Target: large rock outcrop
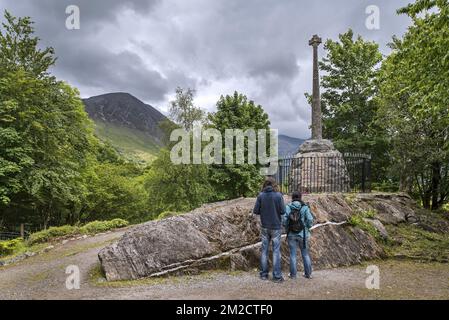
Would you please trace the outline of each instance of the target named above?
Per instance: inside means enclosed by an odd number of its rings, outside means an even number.
[[[186,214],[157,221],[148,222],[132,228],[117,242],[101,250],[99,257],[103,271],[109,281],[135,279],[144,277],[193,272],[206,269],[238,269],[245,270],[258,267],[260,252],[259,218],[251,214],[255,199],[246,199],[242,198],[203,206]],[[416,219],[414,214],[415,204],[408,196],[401,194],[363,194],[355,195],[333,194],[305,195],[304,200],[309,203],[317,223],[346,221],[351,215],[366,211],[376,212],[375,224],[404,222]],[[383,251],[372,235],[358,228],[347,225],[326,225],[313,230],[310,246],[312,259],[316,269],[355,264],[365,260],[383,257]],[[288,247],[283,244],[283,261],[288,261]],[[301,259],[298,259],[298,267],[301,268]]]

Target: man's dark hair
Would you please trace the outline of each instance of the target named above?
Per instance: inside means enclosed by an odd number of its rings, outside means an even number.
[[[264,182],[262,187],[262,191],[266,188],[270,186],[276,191],[279,191],[279,189],[278,187],[275,179],[271,177],[267,177]]]
[[[293,192],[292,195],[292,201],[302,201],[302,194],[299,192]]]

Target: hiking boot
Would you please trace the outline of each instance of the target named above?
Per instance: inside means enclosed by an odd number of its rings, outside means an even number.
[[[297,278],[296,274],[295,276],[292,276],[289,272],[288,277],[293,280],[297,279]]]
[[[303,273],[303,277],[307,279],[312,279],[312,275],[308,275],[308,276],[304,274]]]
[[[260,279],[266,281],[264,280],[268,280],[268,276],[261,276],[259,277]]]

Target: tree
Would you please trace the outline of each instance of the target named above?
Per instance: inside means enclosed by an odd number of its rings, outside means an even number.
[[[177,165],[173,164],[170,158],[170,153],[167,149],[162,149],[157,159],[153,161],[148,172],[145,175],[144,179],[145,187],[149,195],[148,200],[148,205],[151,209],[151,217],[155,217],[164,211],[184,212],[195,208],[209,201],[214,193],[209,181],[209,168],[207,165],[181,164]]]
[[[0,162],[5,165],[0,171],[0,210],[3,217],[9,217],[10,221],[33,222],[44,227],[62,221],[74,205],[82,201],[82,187],[80,177],[82,171],[86,168],[88,156],[92,151],[90,147],[94,139],[92,124],[87,115],[77,90],[49,75],[47,69],[55,62],[52,48],[41,50],[38,45],[39,39],[33,36],[32,23],[29,18],[14,18],[6,11],[5,16],[6,20],[0,33],[0,121],[2,125],[0,135],[5,139],[1,141]]]
[[[384,131],[375,121],[378,107],[374,101],[378,88],[377,81],[379,64],[382,60],[382,56],[376,43],[363,40],[361,36],[354,39],[353,31],[349,29],[345,34],[339,34],[339,41],[327,40],[325,44],[326,55],[320,63],[320,69],[325,72],[321,77],[321,84],[324,89],[322,96],[323,122],[323,137],[333,140],[337,149],[343,152],[361,152],[371,154],[373,158],[373,173],[375,182],[385,179],[388,162],[388,146]]]
[[[170,102],[169,113],[171,119],[176,123],[182,126],[186,131],[191,131],[195,122],[203,121],[204,115],[204,111],[199,108],[194,106],[194,99],[195,91],[189,88],[185,90],[179,87],[176,90],[176,99]]]
[[[395,167],[394,168],[401,181],[401,189],[419,195],[425,208],[439,209],[449,197],[449,110],[448,106],[449,96],[449,62],[447,50],[449,46],[449,1],[427,1],[421,0],[397,11],[411,16],[413,23],[402,39],[394,38],[391,47],[393,51],[383,64],[379,99],[380,103],[379,122],[383,124],[391,137]]]
[[[208,125],[213,128],[218,129],[224,138],[226,129],[240,129],[244,131],[248,129],[252,129],[256,130],[261,129],[269,130],[270,122],[268,116],[260,105],[256,105],[253,101],[248,101],[247,97],[235,91],[233,95],[222,96],[217,103],[217,111],[208,115]],[[211,171],[211,180],[216,192],[217,200],[234,198],[242,196],[252,196],[256,194],[263,179],[259,172],[261,164],[247,164],[247,160],[244,165],[215,165]],[[245,155],[247,158],[247,145]],[[226,147],[223,143],[223,151]]]
[[[18,18],[14,17],[6,10],[4,14],[6,22],[2,23],[3,31],[0,28],[0,74],[18,70],[22,70],[36,78],[48,76],[48,70],[55,62],[54,49],[49,47],[42,50],[38,48],[39,38],[33,36],[34,33],[33,24],[29,17]]]
[[[140,222],[145,221],[148,215],[148,194],[144,187],[142,171],[135,164],[115,162],[101,163],[98,162],[85,172],[86,198],[81,211],[81,216],[76,220],[80,221],[103,220],[109,220],[117,218],[122,218],[132,222]]]

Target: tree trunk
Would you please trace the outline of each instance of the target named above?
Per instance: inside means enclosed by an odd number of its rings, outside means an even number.
[[[431,185],[432,201],[431,209],[433,210],[437,210],[440,206],[439,196],[440,194],[441,174],[441,165],[439,162],[436,162],[432,163],[432,181]]]

